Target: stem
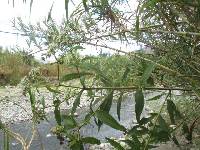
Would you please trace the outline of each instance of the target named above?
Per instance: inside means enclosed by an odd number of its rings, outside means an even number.
[[[106,89],[119,90],[135,90],[139,88],[135,86],[128,86],[126,87],[88,87],[84,88],[85,91],[86,90],[102,90]],[[163,87],[165,88],[161,87],[145,87],[142,89],[147,90],[160,90],[165,91],[169,90],[173,91],[177,90],[182,91],[192,91],[192,89],[177,88],[171,87]],[[58,85],[61,86],[71,88],[83,89],[83,88],[82,87],[74,86],[67,85],[61,84],[62,85]]]
[[[8,136],[12,137],[18,141],[22,144],[23,150],[28,150],[27,147],[26,141],[24,139],[21,135],[12,131],[5,126],[4,125],[2,130],[8,135],[6,136]]]
[[[168,97],[171,93],[171,92],[170,90],[164,101],[162,105],[156,118],[154,124],[152,131],[150,134],[148,139],[145,145],[144,150],[147,150],[149,143],[151,139],[152,133],[154,130],[159,117],[161,113],[165,103]]]

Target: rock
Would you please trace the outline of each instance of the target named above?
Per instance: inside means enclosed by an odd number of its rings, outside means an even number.
[[[31,119],[32,115],[31,105],[29,100],[29,96],[27,95],[28,96],[23,95],[23,91],[21,87],[20,89],[20,86],[16,87],[7,86],[5,89],[1,89],[0,94],[1,92],[0,111],[0,115],[2,122],[7,123],[5,122],[23,121]],[[41,89],[40,93],[36,93],[36,100],[38,104],[38,108],[42,109],[43,107],[41,103],[41,98],[44,97],[45,103],[46,109],[45,107],[45,112],[48,113],[53,111],[54,110],[53,99],[53,94],[44,89]],[[62,111],[63,110],[70,109],[73,105],[75,98],[70,98],[72,99],[68,100],[68,104],[65,102],[63,102],[60,106]],[[81,96],[81,100],[80,105],[82,107],[88,106],[90,102],[85,100],[87,99],[87,93],[86,92]],[[64,97],[66,97],[62,94],[61,94],[57,97],[61,100],[59,101],[63,101]],[[75,112],[75,116],[78,116],[77,112],[76,114]]]

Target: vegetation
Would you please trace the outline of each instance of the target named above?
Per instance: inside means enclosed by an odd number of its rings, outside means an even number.
[[[19,18],[16,28],[28,34],[30,38],[30,43],[39,48],[43,47],[46,51],[46,57],[52,56],[56,58],[58,72],[61,64],[67,65],[73,68],[74,72],[63,75],[58,73],[58,83],[53,84],[45,80],[34,71],[26,79],[25,85],[27,94],[29,94],[32,108],[34,125],[39,121],[45,118],[45,114],[40,113],[45,109],[45,103],[43,103],[43,108],[39,108],[34,96],[38,88],[42,86],[46,88],[55,95],[54,104],[54,112],[57,125],[54,130],[54,132],[62,143],[64,139],[68,139],[70,149],[75,150],[84,149],[84,144],[100,144],[99,140],[93,137],[82,137],[80,133],[80,129],[88,124],[93,118],[101,133],[100,127],[104,124],[124,133],[125,140],[118,141],[105,137],[110,144],[117,149],[146,150],[156,147],[158,143],[172,141],[180,148],[184,143],[176,137],[185,136],[185,141],[189,143],[195,142],[194,137],[194,130],[199,135],[199,119],[200,93],[199,88],[200,82],[199,78],[200,74],[199,63],[200,56],[199,41],[199,30],[200,1],[174,0],[163,1],[157,0],[139,0],[139,4],[136,11],[131,11],[121,10],[122,6],[126,5],[129,1],[117,0],[83,0],[69,17],[68,10],[68,5],[69,1],[66,1],[66,18],[61,25],[57,25],[51,17],[51,10],[49,13],[47,21],[34,26],[25,24]],[[135,91],[134,101],[135,99],[135,115],[133,117],[137,124],[132,124],[131,129],[119,124],[121,104],[124,93]],[[139,51],[129,52],[104,44],[109,41],[116,41],[126,43],[130,43],[134,40],[140,43],[151,49],[151,54],[146,54]],[[60,109],[61,100],[55,96],[61,93],[63,88],[68,90],[75,89],[73,93],[69,97],[76,95],[70,114],[61,114]],[[85,50],[87,44],[100,48],[108,49],[116,53],[111,56],[100,56],[99,57],[87,56],[83,57],[78,53]],[[89,111],[83,120],[76,120],[75,113],[85,91],[90,100]],[[144,111],[145,99],[150,99],[146,101],[159,101],[160,108],[144,117],[141,113]],[[109,113],[114,97],[118,99],[117,109],[118,121]],[[166,91],[152,98],[146,98],[144,92],[148,90],[160,90]],[[79,86],[74,86],[70,84],[70,80],[79,79]],[[172,93],[175,90],[181,91],[181,99],[177,98],[177,95]],[[5,132],[13,136],[7,129],[2,126]],[[123,147],[121,142],[126,143]],[[193,107],[187,107],[188,104]],[[28,149],[26,145],[24,149]]]
[[[28,55],[28,53],[21,51],[15,52],[7,50],[3,50],[1,47],[0,52],[0,85],[5,85],[7,84],[14,85],[18,84],[23,77],[26,76],[31,69],[31,67],[33,67],[39,64],[33,57],[33,56]]]
[[[40,68],[40,74],[46,77],[47,79],[48,77],[50,81],[54,81],[57,79],[58,73],[57,64],[53,63],[49,63],[43,64],[44,63],[38,61],[31,55],[29,55],[29,53],[25,51],[15,50],[7,50],[9,49],[3,50],[3,48],[0,48],[0,86],[11,85],[15,85],[19,84],[22,79],[29,74],[30,70],[34,68]],[[73,69],[70,68],[65,65],[60,65],[60,71],[59,69],[60,75],[61,76],[66,73],[69,72],[73,72]]]

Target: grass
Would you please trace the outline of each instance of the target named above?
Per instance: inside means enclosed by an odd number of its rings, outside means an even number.
[[[40,67],[40,71],[41,75],[42,75],[49,78],[53,80],[57,79],[58,73],[58,66],[56,63],[52,64],[44,64],[35,60],[33,56],[29,55],[27,52],[21,51],[15,51],[5,50],[0,47],[0,87],[3,86],[8,85],[12,85],[14,86],[18,84],[24,76],[25,77],[29,73],[32,68],[36,67]],[[64,65],[59,65],[60,69],[59,68],[59,73],[60,77],[67,73],[71,72],[74,70]]]
[[[6,50],[0,49],[0,85],[4,86],[5,85],[9,84],[11,85],[15,85],[19,83],[21,79],[22,78],[26,75],[27,75],[30,70],[32,65],[27,63],[25,60],[27,58],[22,54],[24,53],[17,52],[13,52]],[[30,61],[32,61],[31,59]]]

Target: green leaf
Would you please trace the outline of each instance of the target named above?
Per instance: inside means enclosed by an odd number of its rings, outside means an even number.
[[[112,105],[113,95],[113,91],[110,91],[106,98],[104,99],[103,103],[99,106],[100,110],[110,113],[109,112]],[[98,129],[99,131],[100,129],[100,128],[102,124],[102,123],[99,119],[97,123]]]
[[[128,131],[128,135],[136,135],[141,136],[148,133],[149,132],[148,128],[144,127],[144,126],[137,125],[133,127]]]
[[[174,101],[168,100],[167,101],[167,108],[172,125],[173,124],[175,124],[175,111],[176,107],[174,103],[172,102]]]
[[[94,111],[90,112],[86,115],[84,119],[84,123],[89,123],[91,119],[91,117],[94,115],[93,112]]]
[[[87,95],[91,98],[95,97],[94,96],[94,94],[92,90],[87,90]]]
[[[68,129],[72,129],[76,127],[77,125],[77,124],[73,116],[71,116],[63,115],[62,118],[64,126],[64,128],[68,130]]]
[[[5,128],[4,125],[0,119],[0,129],[4,129]]]
[[[92,73],[84,72],[80,72],[78,73],[73,73],[67,74],[62,77],[61,81],[69,81],[75,79],[81,78],[82,76],[91,75],[92,75]]]
[[[151,101],[158,100],[165,94],[163,93],[158,95],[157,95],[147,100],[147,101]]]
[[[138,89],[135,94],[135,107],[136,119],[139,124],[141,114],[143,110],[144,106],[144,97],[143,93],[141,89]]]
[[[168,132],[169,130],[168,126],[166,122],[161,115],[159,115],[158,120],[160,126],[162,130]]]
[[[175,135],[173,135],[172,138],[173,142],[179,147],[180,147],[180,145]]]
[[[45,102],[44,95],[41,99],[41,103],[44,110],[45,108]]]
[[[75,45],[77,46],[73,46],[70,50],[72,50],[70,51],[83,49],[85,48],[79,45]]]
[[[85,11],[88,11],[87,1],[89,0],[82,0],[84,8],[85,8]]]
[[[86,138],[82,138],[82,142],[84,143],[95,144],[100,145],[101,144],[100,140],[97,139],[93,137],[84,137]]]
[[[145,118],[144,116],[139,122],[139,124],[142,125],[146,124],[152,121],[152,119],[154,119],[156,115],[157,117],[157,114],[149,114],[152,116]]]
[[[139,15],[137,15],[136,18],[135,31],[136,29],[136,39],[139,40],[139,33],[140,35],[139,28]]]
[[[84,90],[82,89],[78,94],[73,104],[73,106],[71,110],[71,114],[73,115],[76,111],[76,110],[80,103],[80,99],[82,94]]]
[[[61,100],[57,99],[56,100],[55,99],[53,103],[55,108],[54,109],[54,113],[56,121],[58,125],[61,125],[61,115],[59,105],[60,107],[60,101]]]
[[[31,89],[28,90],[29,96],[29,98],[31,103],[32,113],[35,114],[35,95],[36,94],[32,93]]]
[[[150,77],[152,72],[155,68],[156,64],[155,66],[155,63],[149,63],[144,72],[141,78],[141,83],[144,87],[147,83],[147,81]]]
[[[97,110],[95,113],[95,116],[101,121],[105,124],[117,130],[124,131],[126,131],[126,128],[118,123],[109,113],[101,110]]]
[[[106,112],[109,112],[112,104],[113,96],[113,91],[110,91],[107,96],[104,100],[102,104],[100,106],[100,110],[102,110]]]
[[[190,130],[189,132],[189,128],[187,124],[185,123],[183,123],[182,128],[183,133],[185,134],[189,134]]]
[[[47,85],[44,87],[48,88],[46,89],[53,93],[61,93],[61,92],[57,90],[50,87],[50,85]]]
[[[54,3],[54,1],[51,6],[50,11],[49,10],[48,15],[47,22],[51,20],[52,19],[51,15]]]
[[[65,0],[65,6],[66,18],[68,21],[68,15],[69,9],[68,11],[69,0]]]
[[[136,16],[136,22],[135,29],[138,33],[139,31],[139,15]]]
[[[80,77],[80,82],[83,87],[85,87],[85,76],[81,76],[83,77]]]
[[[112,146],[118,150],[126,150],[120,145],[121,144],[112,139],[106,137],[106,139]]]
[[[121,104],[123,96],[123,93],[120,93],[119,100],[118,98],[117,105],[117,112],[118,118],[120,121],[120,116]]]
[[[76,141],[76,142],[71,145],[70,144],[70,149],[73,150],[84,150],[83,143],[80,141]]]

